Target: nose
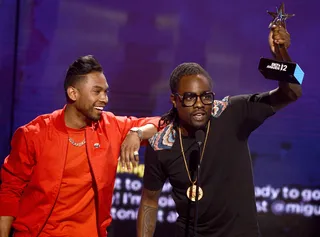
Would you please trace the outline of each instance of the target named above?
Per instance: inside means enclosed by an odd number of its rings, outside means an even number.
[[[99,101],[104,103],[105,104],[109,103],[108,102],[108,95],[105,93],[104,93],[100,96]]]
[[[204,107],[204,105],[201,100],[199,95],[198,97],[197,95],[196,101],[194,105],[194,107],[199,108],[200,108]]]

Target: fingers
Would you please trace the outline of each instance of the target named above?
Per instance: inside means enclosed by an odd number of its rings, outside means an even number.
[[[280,25],[273,25],[271,29],[272,33],[272,39],[275,44],[283,44],[287,47],[289,47],[290,43],[290,35],[285,28]]]
[[[124,145],[122,146],[121,147],[121,152],[120,161],[121,167],[122,169],[126,169],[130,171],[131,171],[132,166],[134,168],[138,166],[139,162],[139,153],[138,150],[140,149],[135,146],[128,146]]]
[[[125,152],[125,161],[127,170],[131,171],[131,162],[133,158],[133,149],[130,147],[126,147]]]
[[[129,159],[129,163],[131,163],[134,169],[136,166],[135,158],[134,153],[135,151],[132,147],[128,149],[128,153],[127,154]],[[129,169],[127,165],[128,170],[131,170],[131,165]]]
[[[122,145],[121,148],[120,161],[122,169],[125,169],[127,165],[128,162],[126,154],[127,149],[126,151],[126,146],[124,145]]]
[[[271,30],[275,30],[275,28],[279,27],[276,25],[272,25]]]
[[[137,167],[139,162],[139,153],[138,153],[140,146],[140,138],[135,134],[137,133],[129,133],[123,142],[121,146],[121,152],[120,161],[122,169],[126,169],[130,171],[133,168]]]
[[[285,40],[278,39],[274,41],[276,44],[283,44],[287,45],[287,41]]]
[[[139,160],[139,153],[137,150],[134,155],[134,158],[137,163],[138,166]]]
[[[131,161],[133,165],[134,168],[138,166],[139,160],[139,153],[136,149],[133,153],[133,157]]]

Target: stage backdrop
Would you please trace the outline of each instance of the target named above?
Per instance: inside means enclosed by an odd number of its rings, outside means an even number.
[[[187,61],[198,62],[209,71],[214,81],[214,89],[218,99],[231,95],[266,91],[276,87],[276,82],[264,79],[257,69],[260,56],[270,57],[267,39],[270,17],[265,11],[275,11],[281,2],[274,0],[252,0],[242,1],[234,0],[202,1],[170,0],[155,1],[145,0],[136,1],[66,0],[0,0],[0,69],[1,73],[0,112],[0,153],[2,161],[9,151],[9,140],[14,130],[39,115],[62,107],[65,102],[63,87],[64,75],[69,64],[79,56],[90,54],[96,56],[103,66],[110,86],[110,101],[107,109],[118,115],[150,116],[162,114],[170,108],[168,80],[170,73],[177,64]],[[320,211],[320,121],[318,61],[319,49],[318,41],[320,33],[318,15],[320,4],[317,0],[289,0],[285,2],[287,13],[296,13],[295,17],[288,20],[287,25],[292,38],[292,44],[289,51],[292,59],[298,62],[305,72],[302,98],[265,122],[263,126],[253,133],[250,139],[260,225],[264,236],[280,237],[320,237],[319,221]],[[136,215],[140,199],[144,167],[142,148],[140,166],[130,174],[120,170],[116,181],[112,214],[114,220],[110,229],[110,236],[134,236]],[[176,216],[173,202],[170,196],[171,185],[166,184],[159,201],[158,225],[155,236],[173,236]]]

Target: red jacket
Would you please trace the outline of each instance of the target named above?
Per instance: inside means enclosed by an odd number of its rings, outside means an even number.
[[[1,171],[1,176],[2,184],[0,190],[0,216],[12,216],[17,217],[13,223],[13,228],[26,233],[24,236],[37,236],[43,227],[51,212],[58,195],[66,159],[68,140],[68,136],[64,120],[64,110],[62,109],[53,112],[52,114],[41,115],[29,123],[17,129],[12,139],[11,146],[11,152],[6,158]],[[158,125],[158,118],[145,118],[139,119],[132,117],[120,117],[108,112],[103,112],[100,121],[96,123],[91,127],[86,127],[87,154],[92,168],[94,179],[97,185],[98,195],[98,204],[97,213],[100,236],[106,236],[106,227],[110,224],[111,220],[110,210],[112,202],[112,198],[118,158],[120,153],[120,147],[130,128],[144,125],[148,123]]]

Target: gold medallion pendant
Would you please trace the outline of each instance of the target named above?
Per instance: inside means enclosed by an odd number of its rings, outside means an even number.
[[[187,160],[185,154],[182,141],[181,129],[182,128],[178,127],[179,136],[180,144],[181,151],[184,163],[189,180],[191,183],[191,185],[187,190],[186,194],[188,198],[192,201],[196,201],[196,196],[197,187],[195,184],[197,181],[197,179],[193,181],[191,178],[190,172],[187,164]],[[210,128],[210,120],[209,120],[207,125],[207,129],[203,147],[200,158],[200,161],[201,163],[204,153]],[[203,196],[203,191],[201,187],[199,187],[198,194],[198,200],[201,200]]]
[[[192,201],[196,201],[196,192],[197,186],[195,185],[190,186],[187,190],[187,194],[186,192],[188,198]],[[199,193],[198,200],[201,200],[203,196],[203,191],[201,187],[199,187]]]

